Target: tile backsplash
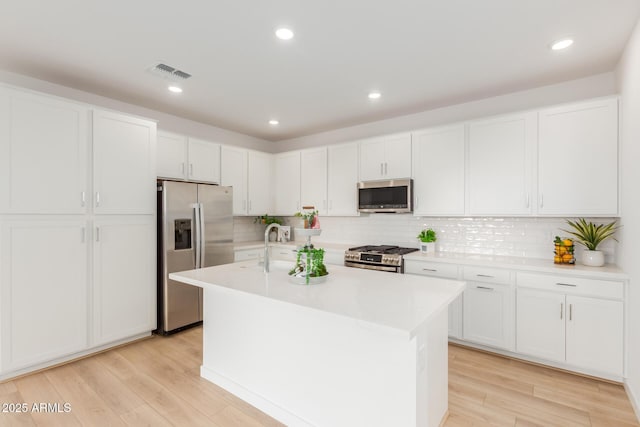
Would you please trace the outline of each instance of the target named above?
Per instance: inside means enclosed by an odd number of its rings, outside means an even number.
[[[359,217],[320,217],[322,235],[313,239],[317,242],[328,242],[358,245],[369,244],[388,244],[412,247],[418,247],[417,234],[424,228],[433,228],[437,234],[437,250],[443,252],[553,259],[553,240],[556,235],[567,236],[560,228],[568,228],[564,218],[498,217],[416,217],[406,214],[365,214]],[[263,240],[264,225],[253,223],[253,218],[235,217],[235,231],[236,241]],[[605,253],[608,262],[615,263],[616,242],[610,239],[599,246]],[[300,218],[285,217],[285,225],[299,226]],[[609,223],[616,218],[587,218],[596,223]],[[576,258],[580,259],[581,245],[577,245]]]

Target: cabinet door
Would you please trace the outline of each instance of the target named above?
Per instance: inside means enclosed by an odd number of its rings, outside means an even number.
[[[155,166],[156,124],[152,122],[120,114],[95,110],[93,116],[94,212],[100,214],[154,214],[156,206],[156,177]]]
[[[248,207],[247,192],[247,150],[228,146],[221,146],[221,186],[233,186],[233,215],[246,215]]]
[[[274,210],[276,215],[292,215],[301,210],[300,195],[301,190],[300,183],[300,151],[295,151],[275,155],[273,160],[274,162],[274,179],[275,203]]]
[[[248,151],[248,215],[261,215],[269,212],[273,208],[271,199],[272,197],[272,158],[271,154],[254,151]]]
[[[301,206],[313,206],[318,210],[320,215],[326,215],[328,207],[327,198],[327,148],[323,147],[317,149],[301,151],[300,156],[300,194]],[[287,215],[291,215],[290,211]]]
[[[369,180],[375,180],[384,179],[385,146],[385,141],[382,137],[360,142],[360,180],[364,181]]]
[[[0,88],[0,213],[84,213],[88,189],[87,184],[88,140],[88,109],[83,106],[48,97]]]
[[[469,125],[468,187],[469,191],[469,213],[473,215],[523,215],[531,213],[531,180],[537,128],[536,113],[528,113],[474,122]]]
[[[616,216],[618,211],[618,111],[617,99],[605,99],[543,110],[539,114],[538,190],[538,213],[542,215],[575,216]]]
[[[568,308],[566,327],[566,359],[567,363],[584,368],[619,376],[623,376],[623,341],[624,325],[623,302],[584,297],[573,296],[569,295],[566,299]]]
[[[189,138],[188,147],[189,168],[188,173],[189,179],[193,181],[213,183],[220,183],[220,144],[210,142],[193,138]]]
[[[414,215],[464,215],[465,199],[465,130],[463,124],[455,127],[435,129],[418,132],[412,135],[414,194]]]
[[[157,164],[156,171],[158,177],[178,179],[187,179],[187,138],[184,136],[159,131],[157,135]]]
[[[386,136],[385,140],[384,179],[407,178],[411,177],[411,170],[412,162],[411,158],[412,154],[411,147],[411,134],[403,134],[387,137]]]
[[[328,215],[339,216],[358,216],[357,206],[358,160],[358,144],[343,144],[328,147],[328,171],[327,175],[328,187]]]
[[[101,218],[95,221],[93,231],[93,254],[94,260],[93,283],[93,345],[99,345],[126,338],[155,329],[156,314],[155,247],[155,223],[153,215],[145,216]]]
[[[88,319],[88,298],[87,243],[85,222],[79,219],[62,217],[51,219],[5,221],[1,229],[0,264],[1,304],[2,370],[7,371],[20,369],[88,349],[87,329]]]
[[[494,347],[512,350],[513,344],[514,321],[513,292],[509,286],[495,284],[468,282],[467,287],[463,295],[463,339]]]
[[[517,325],[516,338],[516,352],[550,360],[564,362],[565,358],[565,319],[567,311],[564,294],[522,288],[517,289],[516,306]]]

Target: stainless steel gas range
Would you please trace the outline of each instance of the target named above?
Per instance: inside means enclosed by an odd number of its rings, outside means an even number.
[[[403,255],[409,253],[419,250],[416,248],[405,248],[397,246],[391,246],[385,245],[375,246],[370,245],[351,248],[345,251],[344,260],[344,266],[400,273],[404,273],[404,264]]]

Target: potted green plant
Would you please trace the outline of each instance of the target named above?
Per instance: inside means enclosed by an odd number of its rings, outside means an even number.
[[[304,222],[303,228],[312,228],[317,215],[318,215],[318,210],[313,209],[313,207],[303,207],[303,211],[294,213],[294,216],[297,217],[302,218]]]
[[[607,239],[612,238],[617,241],[616,239],[612,237],[619,227],[615,225],[617,221],[614,221],[608,224],[601,224],[597,225],[592,222],[587,222],[584,218],[580,218],[576,221],[567,220],[567,224],[571,227],[571,230],[562,230],[575,237],[577,241],[586,247],[582,255],[582,263],[587,266],[603,266],[605,261],[604,253],[597,249],[598,245]]]
[[[421,252],[426,253],[435,253],[435,243],[437,239],[435,231],[430,228],[428,229],[423,229],[417,237],[420,241],[420,248]]]

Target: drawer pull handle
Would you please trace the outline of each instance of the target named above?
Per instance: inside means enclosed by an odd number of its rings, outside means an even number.
[[[487,287],[481,286],[476,286],[477,289],[487,290],[492,291],[494,291],[494,288]]]
[[[478,274],[475,276],[479,277],[490,278],[494,278],[494,276],[483,274]]]
[[[563,283],[557,282],[556,285],[559,286],[574,287],[578,286],[574,284]]]
[[[437,272],[437,269],[423,268],[422,270],[424,271]]]

